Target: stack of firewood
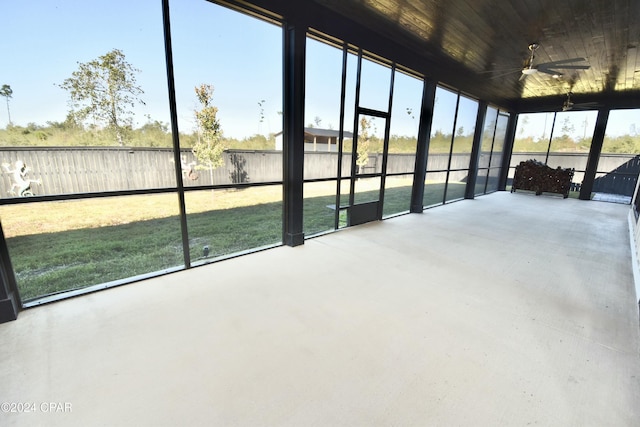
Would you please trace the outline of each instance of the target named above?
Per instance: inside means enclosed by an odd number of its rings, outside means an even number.
[[[545,192],[562,194],[564,198],[568,197],[574,172],[574,169],[564,169],[560,167],[554,169],[539,161],[533,159],[521,162],[516,168],[512,187],[511,191],[521,190],[534,191],[537,196]]]

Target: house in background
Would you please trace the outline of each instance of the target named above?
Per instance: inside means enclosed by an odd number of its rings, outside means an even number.
[[[338,152],[338,146],[339,130],[304,127],[304,151],[323,152]],[[283,146],[283,141],[282,132],[275,133],[275,150],[282,150]],[[354,138],[352,132],[343,131],[343,138],[348,139]]]

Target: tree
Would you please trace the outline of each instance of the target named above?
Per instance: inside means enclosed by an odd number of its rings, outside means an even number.
[[[522,135],[524,133],[525,129],[529,123],[529,116],[525,114],[520,116],[522,118],[520,123],[521,123],[520,129],[519,132]]]
[[[264,111],[264,106],[266,102],[264,99],[257,102],[260,109],[259,115],[260,119],[259,118],[259,123],[263,123],[265,118]]]
[[[66,79],[58,86],[70,93],[71,112],[79,123],[91,118],[95,125],[105,127],[113,132],[119,145],[124,145],[125,131],[132,127],[132,113],[131,109],[136,103],[145,104],[138,96],[145,92],[136,84],[136,74],[141,72],[126,61],[124,53],[117,48],[87,63],[79,63],[78,70],[73,72],[71,77]]]
[[[575,127],[571,121],[570,117],[565,117],[563,121],[562,127],[561,130],[562,134],[561,136],[564,140],[568,140],[573,132],[575,131]]]
[[[164,122],[152,119],[150,115],[146,115],[147,122],[133,132],[131,140],[131,145],[135,146],[156,147],[171,147],[171,135],[169,132],[169,124]]]
[[[9,99],[12,98],[12,94],[13,92],[10,86],[4,83],[0,89],[0,96],[2,96],[6,98],[7,109],[8,117],[8,122],[10,126],[12,124],[11,119],[9,105]]]
[[[360,118],[360,130],[357,143],[357,155],[356,164],[359,168],[359,173],[363,173],[364,168],[368,162],[370,143],[369,129],[370,129],[372,125],[371,120],[369,120],[365,117]]]
[[[226,148],[223,141],[221,127],[217,115],[218,110],[216,106],[211,105],[214,88],[212,85],[202,84],[195,87],[195,93],[202,108],[195,111],[196,122],[198,127],[199,135],[198,139],[192,148],[193,153],[199,162],[195,169],[205,170],[209,170],[212,179],[214,169],[224,164],[223,153]]]

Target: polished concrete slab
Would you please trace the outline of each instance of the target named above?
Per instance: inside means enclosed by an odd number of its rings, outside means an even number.
[[[0,324],[0,399],[3,403],[0,426],[495,426],[640,426],[640,375],[638,309],[633,282],[626,205],[522,194],[497,193],[311,239],[299,248],[283,247],[28,310],[15,322]]]

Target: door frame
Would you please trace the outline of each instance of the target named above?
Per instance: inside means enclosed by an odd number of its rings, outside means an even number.
[[[353,139],[351,153],[351,163],[349,197],[347,208],[347,227],[382,219],[384,202],[384,192],[386,180],[392,107],[394,82],[396,67],[395,61],[390,64],[390,76],[387,111],[381,111],[360,106],[360,97],[362,62],[362,49],[358,49],[358,55],[356,89],[354,112]],[[362,115],[385,119],[385,124],[383,140],[382,162],[380,172],[366,173],[359,173],[357,163],[358,140],[360,133],[360,119]],[[355,203],[355,191],[356,181],[361,178],[376,178],[380,177],[380,185],[378,189],[378,200],[360,203]]]

